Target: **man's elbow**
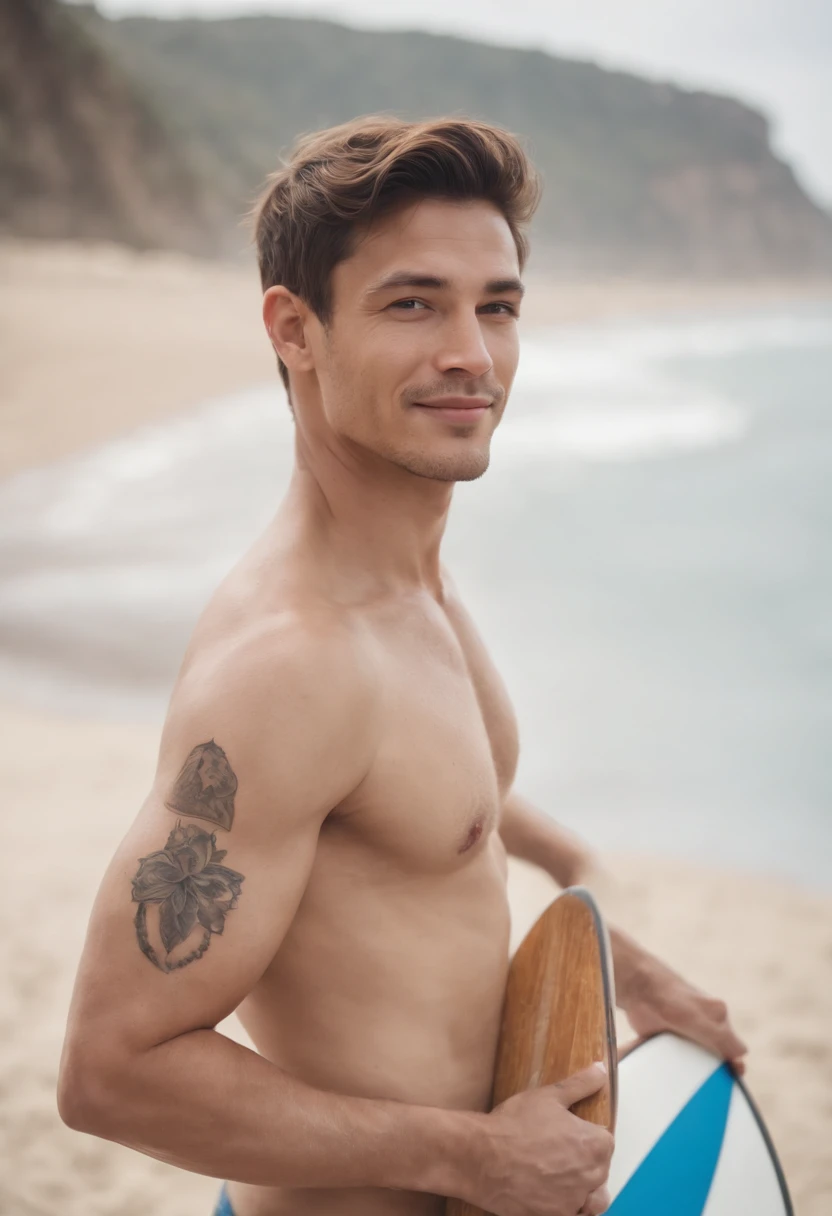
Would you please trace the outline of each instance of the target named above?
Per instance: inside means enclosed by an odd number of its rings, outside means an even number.
[[[64,1046],[59,1072],[57,1092],[57,1108],[62,1121],[73,1130],[105,1138],[113,1138],[116,1112],[120,1103],[116,1070],[106,1065],[100,1053],[67,1040]]]

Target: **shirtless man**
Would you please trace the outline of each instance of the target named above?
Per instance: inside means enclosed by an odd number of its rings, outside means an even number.
[[[584,850],[513,791],[519,740],[508,696],[439,556],[454,483],[483,475],[516,369],[525,226],[537,200],[534,173],[514,139],[494,128],[460,120],[413,124],[384,119],[359,121],[308,139],[271,183],[256,220],[266,322],[296,422],[296,466],[274,521],[219,587],[196,626],[172,695],[153,788],[101,883],[79,972],[62,1063],[59,1104],[65,1122],[191,1170],[231,1180],[220,1209],[241,1216],[420,1216],[442,1213],[443,1196],[457,1196],[500,1216],[593,1216],[604,1211],[612,1137],[568,1112],[572,1103],[604,1085],[596,1066],[560,1085],[518,1096],[486,1115],[508,958],[507,851],[539,864],[564,885],[579,876]],[[639,1034],[671,1027],[733,1059],[744,1053],[722,1004],[697,991],[621,933],[612,934],[618,997]],[[214,1029],[235,1009],[256,1045],[256,1054]]]

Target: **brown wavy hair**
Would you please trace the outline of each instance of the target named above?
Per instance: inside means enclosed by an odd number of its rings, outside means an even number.
[[[516,137],[498,127],[463,118],[444,118],[414,122],[372,115],[302,137],[293,148],[288,162],[268,179],[267,185],[253,212],[256,248],[263,290],[280,283],[303,300],[326,326],[332,319],[331,271],[351,254],[356,236],[382,214],[420,198],[437,197],[465,201],[484,200],[492,203],[504,214],[516,246],[521,269],[528,256],[527,226],[540,198],[540,179]],[[288,371],[278,357],[279,372],[288,392]]]

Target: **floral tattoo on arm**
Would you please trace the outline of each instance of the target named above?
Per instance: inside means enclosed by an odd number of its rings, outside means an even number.
[[[132,899],[138,906],[134,922],[140,949],[154,966],[167,974],[201,958],[209,946],[212,934],[223,934],[227,914],[236,907],[244,876],[223,864],[227,851],[216,847],[216,833],[195,824],[184,824],[179,819],[164,848],[140,859],[139,868],[132,881]],[[167,806],[188,815],[210,819],[230,829],[233,818],[237,780],[222,749],[212,741],[191,750]]]

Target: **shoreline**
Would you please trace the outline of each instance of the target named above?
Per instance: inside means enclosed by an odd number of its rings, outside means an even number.
[[[0,1005],[0,1066],[8,1083],[0,1089],[0,1147],[15,1164],[14,1178],[0,1180],[0,1211],[86,1216],[92,1210],[128,1216],[172,1216],[210,1210],[219,1183],[175,1169],[117,1145],[73,1133],[61,1124],[55,1108],[55,1079],[72,982],[94,892],[113,850],[147,794],[156,762],[159,724],[77,717],[0,701],[0,782],[7,794],[8,898],[0,918],[0,964],[10,981]],[[272,354],[262,330],[256,272],[250,268],[201,263],[174,254],[137,254],[109,247],[36,246],[0,244],[0,477],[51,462],[224,395],[277,378]],[[727,1001],[739,1033],[750,1043],[748,1083],[768,1122],[800,1216],[826,1216],[832,1206],[832,1104],[832,897],[782,881],[646,855],[603,855],[591,884],[606,915],[692,981]],[[627,282],[559,282],[530,275],[524,318],[528,326],[593,322],[605,318],[737,307],[789,299],[832,298],[832,284],[655,284]],[[512,861],[509,882],[515,944],[557,890],[542,872]],[[245,1038],[232,1018],[221,1029],[233,1037]]]
[[[115,246],[0,241],[0,478],[77,453],[141,426],[195,408],[205,401],[280,379],[260,318],[261,295],[254,262],[247,266],[195,260],[176,253],[138,253]],[[530,269],[522,322],[526,328],[727,309],[801,300],[832,299],[832,281],[763,280],[759,282],[642,281],[622,278],[557,280]]]

